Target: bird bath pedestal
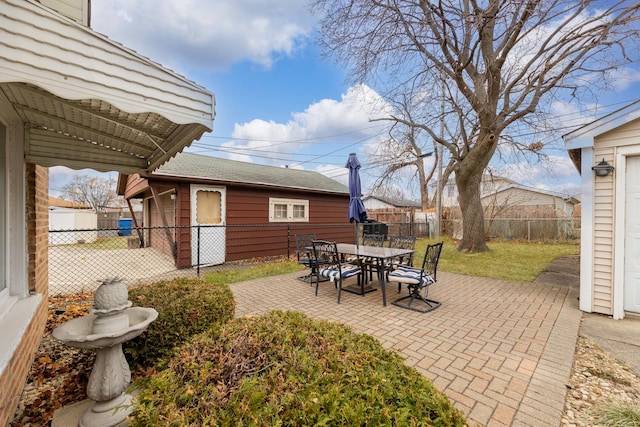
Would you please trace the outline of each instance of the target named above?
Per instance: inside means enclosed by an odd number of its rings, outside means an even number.
[[[94,299],[92,314],[65,322],[53,331],[53,337],[73,347],[96,350],[96,360],[90,376],[86,394],[95,403],[85,411],[78,423],[82,427],[112,427],[124,422],[133,409],[130,405],[131,395],[124,393],[131,380],[130,370],[122,349],[122,343],[134,338],[142,333],[152,321],[156,319],[158,314],[153,308],[131,307],[126,286],[119,278],[105,279],[97,290]]]

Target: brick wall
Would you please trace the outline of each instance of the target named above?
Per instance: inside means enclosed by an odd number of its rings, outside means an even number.
[[[6,425],[13,417],[36,351],[43,333],[47,315],[48,281],[48,169],[28,163],[26,170],[27,181],[26,188],[26,205],[27,219],[28,274],[29,288],[31,292],[41,293],[43,297],[34,317],[27,328],[18,347],[0,381],[2,388],[0,395],[0,425]]]

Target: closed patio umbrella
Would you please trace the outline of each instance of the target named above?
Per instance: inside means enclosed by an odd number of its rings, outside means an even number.
[[[354,223],[354,236],[356,245],[358,244],[357,227],[357,223],[363,222],[367,219],[367,215],[365,207],[361,199],[361,183],[359,173],[360,163],[355,153],[350,153],[349,158],[345,167],[349,169],[349,185],[350,201],[348,213],[348,218],[350,222]]]

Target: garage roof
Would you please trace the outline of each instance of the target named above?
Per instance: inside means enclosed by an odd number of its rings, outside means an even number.
[[[212,183],[230,185],[243,185],[267,187],[273,187],[329,193],[344,194],[348,195],[348,187],[341,183],[317,172],[256,164],[182,152],[153,173],[152,177],[167,177],[171,179],[177,178],[182,180],[199,182],[208,181]]]

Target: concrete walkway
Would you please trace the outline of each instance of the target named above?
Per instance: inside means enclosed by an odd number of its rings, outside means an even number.
[[[471,425],[492,426],[559,426],[582,315],[578,308],[578,283],[579,261],[577,257],[567,257],[554,262],[532,284],[517,284],[491,279],[439,272],[437,284],[432,287],[429,297],[443,302],[442,306],[433,312],[423,314],[390,305],[383,307],[381,290],[363,296],[342,292],[341,304],[336,304],[337,292],[330,282],[321,283],[317,298],[311,286],[296,279],[300,273],[290,274],[244,282],[231,285],[237,303],[236,315],[261,314],[273,309],[301,311],[314,318],[337,321],[378,338],[385,348],[396,350],[405,357],[405,364],[414,367],[444,392],[465,415]],[[397,297],[397,287],[389,286],[386,293],[388,302]]]

